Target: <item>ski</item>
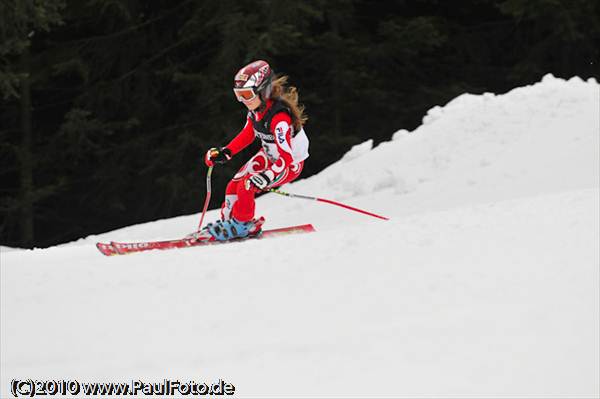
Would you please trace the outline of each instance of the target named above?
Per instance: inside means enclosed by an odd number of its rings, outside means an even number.
[[[268,230],[264,230],[260,235],[227,241],[217,241],[211,236],[207,235],[198,239],[188,238],[160,241],[135,242],[129,243],[117,242],[103,243],[99,242],[95,245],[101,253],[107,256],[122,255],[153,250],[163,250],[210,245],[224,244],[243,241],[251,239],[260,239],[292,234],[316,232],[312,224],[301,225]]]

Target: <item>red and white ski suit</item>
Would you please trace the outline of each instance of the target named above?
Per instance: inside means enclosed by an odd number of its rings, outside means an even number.
[[[255,215],[255,189],[252,185],[246,183],[250,176],[262,172],[268,176],[271,181],[269,188],[278,187],[292,181],[298,177],[303,169],[304,161],[308,156],[308,149],[309,141],[303,129],[295,133],[290,114],[285,111],[279,111],[273,115],[268,130],[269,134],[261,133],[254,128],[254,122],[260,122],[269,112],[274,103],[270,98],[266,104],[265,109],[261,111],[249,111],[245,125],[235,138],[226,146],[234,156],[253,142],[256,137],[261,140],[262,147],[234,176],[227,186],[225,200],[222,206],[221,216],[224,220],[233,217],[239,221],[250,221]]]

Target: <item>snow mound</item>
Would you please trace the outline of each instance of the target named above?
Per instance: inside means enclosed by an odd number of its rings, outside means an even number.
[[[421,126],[412,132],[402,130],[394,134],[392,141],[384,143],[371,150],[371,140],[353,148],[341,161],[331,166],[316,176],[288,187],[299,190],[326,193],[339,199],[357,197],[388,189],[395,194],[418,193],[429,194],[461,191],[464,195],[459,203],[513,196],[529,195],[575,188],[596,186],[598,181],[598,147],[600,98],[599,85],[593,80],[585,82],[577,77],[567,81],[546,75],[542,81],[534,85],[515,89],[503,95],[486,94],[481,95],[463,94],[442,107],[437,106],[428,111]]]

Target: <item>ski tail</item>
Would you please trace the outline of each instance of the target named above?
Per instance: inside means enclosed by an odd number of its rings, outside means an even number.
[[[314,232],[316,231],[312,224],[301,225],[281,228],[276,229],[272,229],[263,231],[262,236],[264,237],[285,235],[289,234],[306,233]]]

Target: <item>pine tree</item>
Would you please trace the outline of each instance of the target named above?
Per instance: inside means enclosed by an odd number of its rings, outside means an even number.
[[[51,27],[62,23],[60,12],[64,5],[64,0],[18,0],[14,1],[4,0],[0,3],[0,93],[5,100],[15,99],[19,103],[21,144],[5,145],[2,150],[12,151],[18,164],[19,182],[18,194],[11,197],[9,192],[3,202],[2,210],[4,214],[12,213],[16,215],[20,229],[20,242],[25,246],[31,246],[34,241],[34,205],[46,195],[47,187],[41,189],[34,184],[34,170],[36,165],[34,144],[35,136],[32,114],[31,83],[35,78],[31,65],[31,43],[36,34],[49,31]]]

